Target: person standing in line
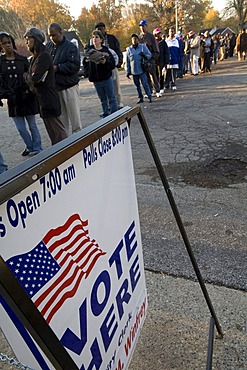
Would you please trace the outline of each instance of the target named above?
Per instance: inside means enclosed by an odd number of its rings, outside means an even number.
[[[122,99],[122,95],[120,85],[118,67],[119,69],[122,65],[123,61],[123,53],[122,53],[119,41],[115,35],[109,34],[107,33],[105,24],[102,22],[98,22],[95,27],[95,29],[100,31],[103,35],[104,39],[103,45],[104,45],[110,49],[111,49],[117,54],[118,58],[118,63],[116,67],[115,66],[114,75],[115,77],[113,81],[114,85],[114,93],[117,99],[118,106],[118,110],[119,109],[123,108],[124,105]]]
[[[9,169],[8,168],[8,167],[4,162],[3,156],[2,155],[0,151],[0,174],[1,174]]]
[[[182,60],[180,64],[179,69],[177,72],[177,78],[183,78],[183,66],[184,62],[185,48],[185,43],[184,43],[182,35],[180,31],[177,31],[179,32],[175,34],[175,36],[179,41],[179,43],[182,55]]]
[[[238,61],[241,61],[241,57],[240,44],[240,40],[241,32],[239,32],[236,38],[236,52],[238,57]]]
[[[194,31],[191,30],[188,35],[190,40],[190,54],[191,70],[191,74],[195,76],[196,75],[198,75],[199,71],[198,58],[199,60],[200,52],[200,43],[201,41],[200,36],[196,35]]]
[[[241,60],[245,60],[246,59],[247,47],[247,35],[245,27],[244,29],[243,27],[242,32],[240,35],[240,48],[241,56]]]
[[[229,57],[233,57],[234,53],[234,51],[236,44],[236,37],[235,33],[231,33],[233,34],[230,37],[230,46],[229,53]]]
[[[156,62],[156,73],[158,77],[160,86],[160,93],[164,93],[164,78],[166,67],[170,60],[170,56],[168,46],[165,40],[162,37],[161,29],[157,28],[153,30],[153,34],[158,43],[160,53],[157,61]]]
[[[48,28],[48,36],[50,37],[50,41],[45,46],[52,57],[54,68],[56,86],[60,99],[62,113],[61,114],[61,120],[65,126],[67,133],[69,134],[71,125],[72,133],[79,132],[82,128],[80,115],[79,84],[79,79],[78,72],[80,68],[80,54],[76,45],[65,38],[60,25],[56,23],[51,23]]]
[[[155,64],[157,61],[160,53],[159,50],[158,44],[154,36],[154,35],[147,31],[148,26],[148,22],[145,20],[141,20],[139,24],[140,29],[139,42],[146,45],[151,53],[152,56],[150,60],[152,66],[149,72],[147,72],[148,81],[150,86],[151,92],[154,87],[154,91],[153,95],[157,94],[156,95],[159,99],[162,95],[160,92],[160,87],[157,75],[156,76],[156,71]]]
[[[12,36],[5,32],[0,32],[0,48],[3,53],[0,57],[0,93],[2,97],[7,99],[9,117],[13,119],[17,129],[26,146],[25,150],[22,152],[22,156],[26,156],[31,153],[36,154],[42,151],[41,137],[36,123],[35,114],[39,113],[39,109],[37,101],[34,94],[29,89],[23,78],[24,72],[27,72],[29,64],[27,58],[18,54],[17,55],[15,41]],[[29,128],[29,132],[26,126],[26,121]]]
[[[127,68],[126,75],[128,79],[132,74],[134,83],[137,89],[139,100],[138,98],[137,104],[143,103],[143,95],[140,83],[140,81],[142,85],[148,98],[150,103],[152,103],[152,98],[151,91],[149,86],[146,72],[143,71],[141,63],[143,57],[147,59],[151,59],[151,54],[149,50],[146,45],[139,45],[139,38],[137,34],[131,34],[132,41],[132,45],[128,49],[126,55],[126,60]]]
[[[225,37],[224,35],[220,35],[220,41],[219,56],[219,61],[223,61],[225,58],[226,42]]]
[[[184,36],[184,40],[185,48],[184,50],[185,54],[183,66],[184,72],[184,74],[191,73],[190,53],[190,40],[187,33],[187,35]]]
[[[211,73],[211,57],[213,56],[213,52],[214,46],[213,41],[209,33],[209,31],[207,31],[204,33],[203,44],[204,53],[203,58],[203,63],[201,66],[201,73],[207,72]]]
[[[45,39],[44,33],[40,30],[32,26],[24,35],[29,51],[33,54],[28,71],[29,72],[24,73],[24,78],[30,88],[36,95],[40,109],[40,115],[44,122],[47,131],[53,145],[68,137],[67,133],[64,126],[59,117],[61,114],[61,109],[60,100],[55,85],[55,79],[52,59],[50,55],[46,50],[44,43]]]
[[[219,50],[220,45],[218,36],[215,33],[212,38],[213,42],[213,56],[214,64],[216,65],[218,60]]]
[[[172,90],[176,90],[177,89],[176,84],[176,77],[178,69],[181,68],[182,64],[182,51],[181,49],[179,40],[175,37],[175,30],[172,26],[169,30],[169,36],[166,40],[168,47],[170,55],[170,60],[167,66],[165,81],[165,89],[169,89],[170,84]]]
[[[92,34],[93,45],[90,45],[87,50],[87,54],[83,62],[85,70],[85,75],[94,85],[97,93],[100,100],[103,111],[103,118],[109,115],[108,101],[110,106],[110,114],[116,112],[118,109],[117,101],[114,93],[114,89],[112,76],[112,72],[115,68],[115,61],[113,55],[107,47],[103,45],[104,39],[103,34],[98,30],[94,30]],[[97,54],[96,52],[102,53],[102,57],[98,60],[90,59],[90,55]]]

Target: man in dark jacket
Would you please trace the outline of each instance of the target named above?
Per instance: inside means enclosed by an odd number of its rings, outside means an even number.
[[[67,132],[69,135],[69,127],[72,126],[72,133],[80,131],[82,127],[81,123],[80,114],[79,87],[79,80],[78,73],[80,66],[80,54],[78,48],[64,36],[60,25],[56,23],[51,23],[48,28],[48,34],[51,40],[46,46],[48,51],[53,58],[56,86],[60,99],[62,111],[61,119],[65,126]]]
[[[162,40],[162,34],[160,29],[158,28],[157,28],[153,30],[153,34],[155,38],[158,43],[160,53],[158,58],[156,62],[156,72],[159,80],[160,86],[160,93],[164,93],[164,77],[166,70],[167,63],[168,65],[170,61],[170,55],[167,43],[163,38]]]
[[[141,32],[140,31],[139,39],[140,43],[146,45],[150,51],[153,57],[149,60],[152,62],[152,67],[150,71],[147,74],[148,79],[151,90],[155,90],[156,96],[161,98],[162,94],[160,92],[160,86],[156,72],[155,64],[158,59],[160,53],[159,50],[158,44],[154,36],[154,35],[147,31],[148,25],[147,21],[145,20],[141,20],[139,24]],[[151,75],[151,80],[150,78]],[[154,91],[153,94],[154,96]]]
[[[124,105],[122,101],[122,96],[120,87],[119,76],[118,68],[120,68],[123,62],[123,55],[121,49],[120,44],[117,38],[113,35],[106,32],[106,27],[104,23],[102,22],[98,22],[95,27],[95,29],[100,31],[103,35],[104,39],[103,45],[104,45],[113,50],[114,50],[118,57],[118,64],[115,69],[114,77],[114,92],[117,99],[118,107],[118,108],[122,108]]]

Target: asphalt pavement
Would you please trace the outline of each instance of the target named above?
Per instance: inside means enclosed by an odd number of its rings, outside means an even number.
[[[154,97],[152,105],[145,101],[141,105],[194,254],[224,334],[223,340],[215,333],[212,369],[223,370],[247,369],[247,234],[246,230],[247,216],[247,69],[247,61],[240,62],[234,57],[214,65],[211,73],[178,79],[176,91],[166,91],[161,98]],[[197,370],[206,368],[210,314],[182,239],[168,200],[138,120],[134,118],[131,122],[131,138],[136,180],[149,305],[148,314],[129,368],[131,370]],[[4,106],[0,111],[1,125],[0,150],[10,168],[28,159],[21,156],[24,146]],[[81,118],[85,126],[98,121],[101,108],[93,86],[87,79],[81,79],[80,84]],[[120,77],[124,105],[135,106],[137,97],[133,81],[129,81],[122,70]],[[40,117],[37,121],[45,150],[51,145]],[[12,354],[3,337],[0,341],[0,352]],[[0,369],[10,369],[15,368],[0,362]]]

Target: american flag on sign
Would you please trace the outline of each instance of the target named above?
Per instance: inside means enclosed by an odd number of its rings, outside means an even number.
[[[87,278],[95,265],[98,259],[106,253],[101,250],[94,239],[90,239],[88,231],[88,221],[82,221],[78,214],[74,214],[63,225],[49,231],[38,245],[30,251],[24,254],[14,256],[7,260],[7,264],[33,301],[45,319],[49,323],[53,317],[66,300],[74,296],[81,282],[82,278]]]

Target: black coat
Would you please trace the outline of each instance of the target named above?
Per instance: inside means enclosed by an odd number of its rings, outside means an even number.
[[[28,72],[29,64],[27,58],[16,53],[15,53],[15,60],[7,60],[5,55],[0,56],[0,99],[7,99],[8,108],[9,116],[12,117],[18,116],[23,117],[29,115],[33,115],[39,113],[39,109],[37,101],[34,94],[30,91],[28,86],[23,77],[24,72]]]
[[[108,53],[109,57],[106,58],[106,60],[105,64],[101,64],[101,63],[97,64],[91,61],[86,61],[86,57],[83,62],[83,63],[85,70],[85,76],[88,77],[89,81],[93,82],[97,82],[102,81],[109,79],[112,75],[112,70],[115,69],[115,61],[113,56],[109,50],[106,46],[102,46],[102,48],[100,51],[107,53]],[[94,47],[92,44],[87,50],[94,49]]]
[[[109,46],[109,48],[114,50],[118,56],[119,60],[118,62],[118,66],[116,67],[120,68],[123,62],[123,54],[121,50],[120,44],[118,40],[114,35],[108,34],[106,32],[105,39],[105,45],[108,46]]]
[[[115,52],[118,56],[118,63],[117,68],[120,68],[123,62],[123,54],[121,50],[120,44],[118,40],[114,35],[106,33],[104,37],[103,45],[115,51]],[[92,40],[91,38],[85,46],[85,50],[88,50],[93,44],[92,45]]]
[[[170,54],[168,46],[165,40],[160,40],[158,44],[160,53],[157,61],[156,64],[161,66],[163,67],[170,63]]]
[[[26,80],[33,90],[38,100],[40,108],[40,114],[42,118],[48,118],[57,117],[61,115],[61,109],[60,100],[55,85],[55,81],[53,63],[52,59],[50,55],[47,51],[42,51],[38,56],[34,56],[31,61],[28,73]]]

